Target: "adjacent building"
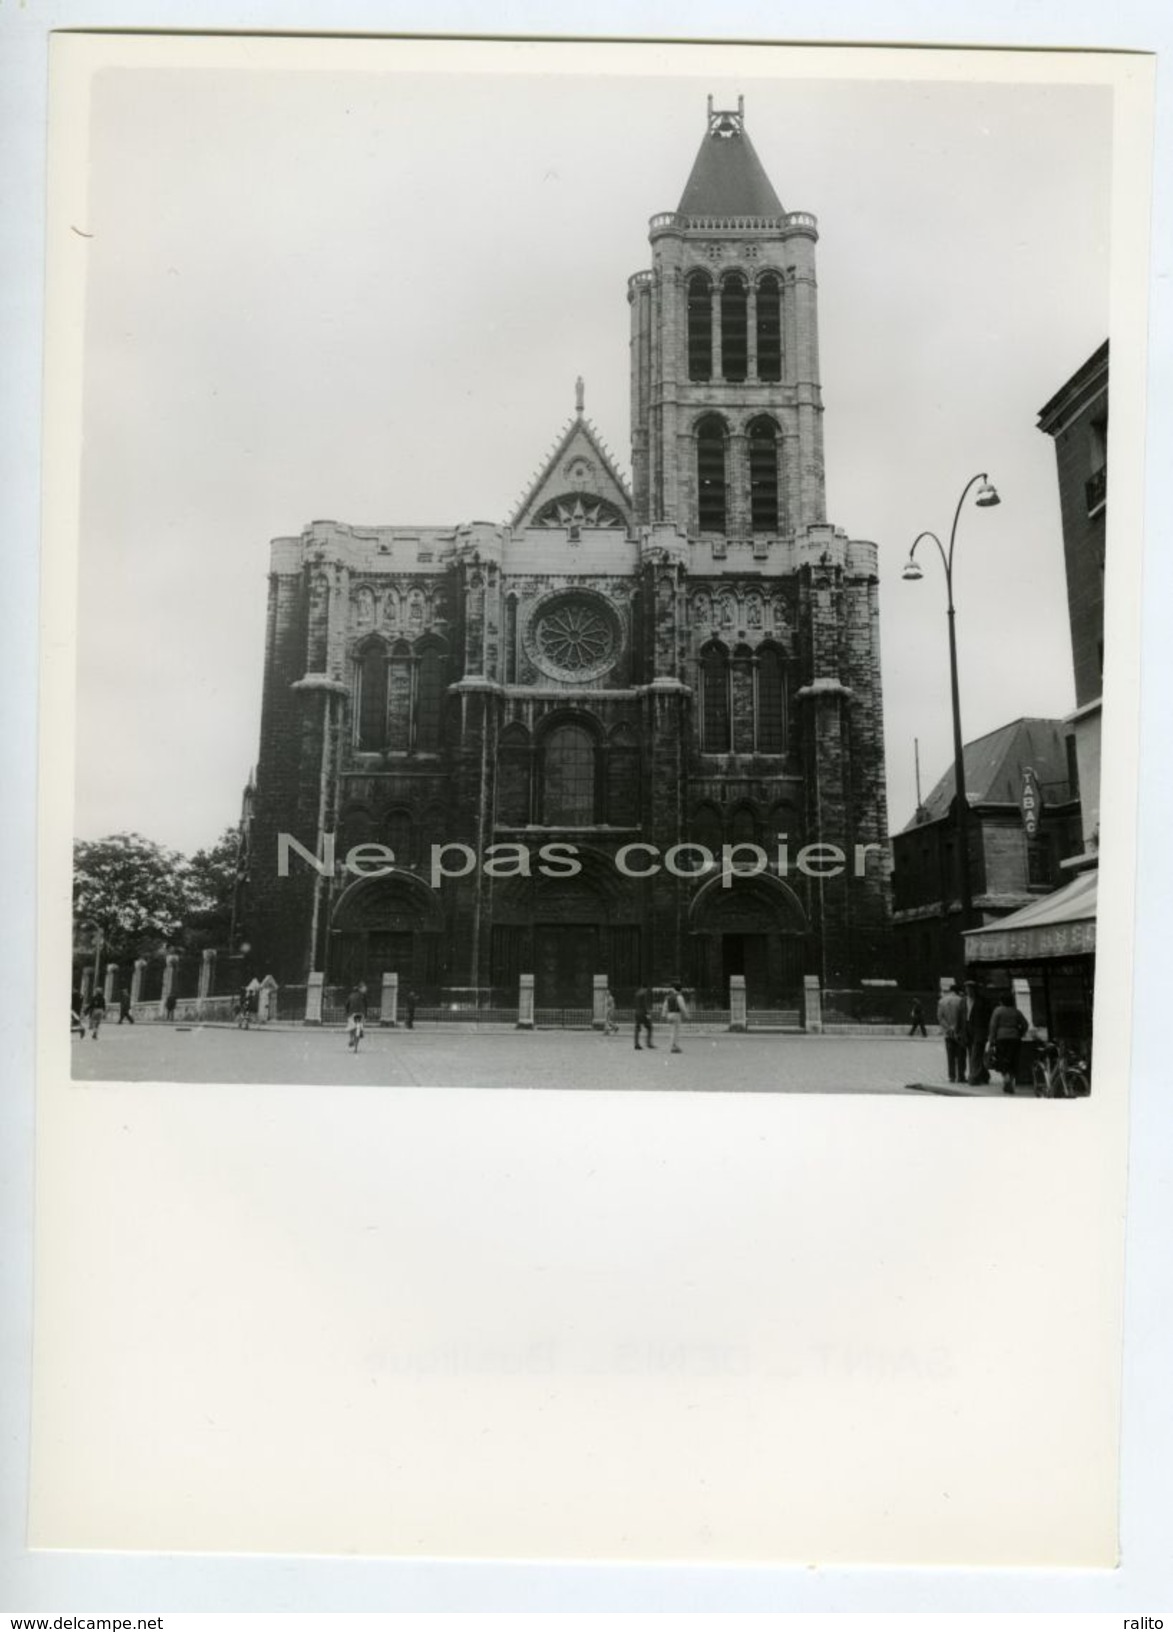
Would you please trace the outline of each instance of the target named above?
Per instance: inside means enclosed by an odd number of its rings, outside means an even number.
[[[638,985],[681,978],[701,993],[724,994],[732,974],[745,976],[751,1003],[788,1006],[808,973],[840,987],[890,973],[877,549],[832,525],[825,506],[814,215],[784,208],[747,134],[743,110],[714,110],[711,101],[699,151],[677,207],[650,218],[650,265],[630,280],[631,482],[586,414],[580,380],[573,414],[513,515],[498,522],[365,526],[322,520],[272,544],[260,751],[250,803],[248,887],[239,927],[259,965],[292,984],[321,969],[334,985],[393,972],[422,994],[510,994],[523,972],[535,975],[539,1003],[589,1002],[592,977],[603,972],[621,998]],[[365,877],[341,865],[357,845],[390,847],[394,869]],[[722,870],[722,846],[741,846]]]
[[[1064,723],[1072,738],[1072,761],[1081,804],[1080,845],[1059,862],[1065,879],[1055,892],[996,925],[966,935],[966,961],[994,984],[1016,979],[1029,985],[1034,1021],[1053,1036],[1090,1058],[1095,974],[1102,678],[1104,655],[1104,580],[1106,522],[1109,346],[1106,341],[1068,380],[1040,411],[1038,427],[1055,441],[1077,709]]]
[[[1083,848],[1072,862],[1073,868],[1094,865],[1099,841],[1099,809],[1101,702],[1104,653],[1104,583],[1107,506],[1107,459],[1109,346],[1107,340],[1041,409],[1037,427],[1054,439],[1056,457],[1077,709],[1071,716],[1083,813]]]
[[[1065,720],[1022,717],[964,746],[964,775],[969,808],[970,879],[975,915],[982,924],[997,922],[1054,890],[1063,879],[1063,865],[1081,850],[1081,809],[1076,787],[1074,736]],[[935,989],[943,977],[959,977],[964,962],[953,767],[935,785],[906,827],[893,838],[893,928],[897,976],[902,986],[914,990]]]

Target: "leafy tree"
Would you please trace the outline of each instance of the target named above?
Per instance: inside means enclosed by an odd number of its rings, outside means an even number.
[[[79,942],[92,939],[93,929],[100,929],[108,956],[119,960],[174,939],[189,915],[191,904],[190,865],[184,857],[136,833],[118,833],[96,841],[78,841],[74,847],[73,907],[75,931]]]
[[[198,850],[191,858],[187,875],[189,900],[186,940],[192,945],[225,947],[228,943],[231,929],[233,906],[241,864],[241,842],[238,828],[227,828],[210,848]]]

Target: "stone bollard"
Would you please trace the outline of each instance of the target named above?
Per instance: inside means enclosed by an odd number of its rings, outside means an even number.
[[[606,1002],[608,986],[608,976],[596,974],[593,978],[592,1005],[592,1028],[596,1030],[604,1030],[606,1023]]]
[[[522,973],[519,977],[519,995],[517,1029],[533,1030],[535,1022],[534,1013],[534,975]]]
[[[103,992],[108,1010],[113,1006],[117,998],[117,984],[119,972],[119,965],[111,963],[107,965],[105,976]]]
[[[135,961],[133,971],[130,990],[130,996],[132,1007],[141,1001],[141,991],[147,965],[147,959],[140,958]]]
[[[321,1026],[322,1022],[322,1014],[324,975],[323,971],[314,971],[309,974],[306,990],[306,1004],[304,1024]]]
[[[398,972],[383,972],[382,977],[379,1025],[393,1027],[397,1026],[398,996]]]
[[[732,1032],[745,1032],[747,1028],[747,1004],[746,983],[744,975],[731,975],[729,984],[730,1025],[728,1029]]]
[[[811,1035],[822,1035],[823,1029],[820,978],[815,975],[804,976],[804,1030]]]

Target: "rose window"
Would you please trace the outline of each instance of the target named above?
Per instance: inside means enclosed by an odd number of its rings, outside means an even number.
[[[618,651],[618,632],[614,615],[605,603],[586,596],[558,597],[539,610],[531,626],[529,644],[534,662],[546,673],[558,678],[581,680],[596,678],[613,665]]]

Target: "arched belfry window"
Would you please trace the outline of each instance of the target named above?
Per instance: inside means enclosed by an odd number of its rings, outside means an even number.
[[[752,420],[748,428],[751,525],[753,533],[776,533],[779,529],[779,498],[777,428],[773,421],[764,415]]]
[[[596,794],[597,758],[595,742],[590,732],[581,725],[568,723],[553,730],[544,741],[542,759],[542,819],[545,826],[588,826],[596,821]]]
[[[787,710],[785,661],[782,653],[777,646],[767,643],[758,648],[757,679],[757,750],[765,754],[783,754],[786,750],[786,728]]]
[[[717,415],[706,415],[696,427],[698,525],[702,532],[724,533],[726,529],[727,479],[726,474],[726,429],[723,421]]]
[[[357,663],[356,682],[357,747],[362,750],[381,751],[387,744],[388,685],[387,653],[382,641],[367,642],[360,652]]]
[[[439,751],[441,738],[441,720],[442,702],[445,686],[445,647],[439,640],[426,640],[419,647],[415,719],[415,746],[418,752],[434,753]]]
[[[729,273],[723,279],[721,285],[721,342],[722,376],[726,381],[739,382],[746,380],[748,363],[747,286],[745,278],[739,273]]]
[[[708,381],[712,376],[713,354],[711,284],[706,274],[698,271],[689,276],[687,286],[688,376],[691,381]]]
[[[701,654],[701,744],[703,751],[709,753],[728,753],[730,744],[729,658],[726,650],[720,643],[714,642],[704,648]]]
[[[766,274],[758,283],[756,304],[757,320],[757,370],[759,380],[778,383],[782,377],[781,284],[774,274]]]

